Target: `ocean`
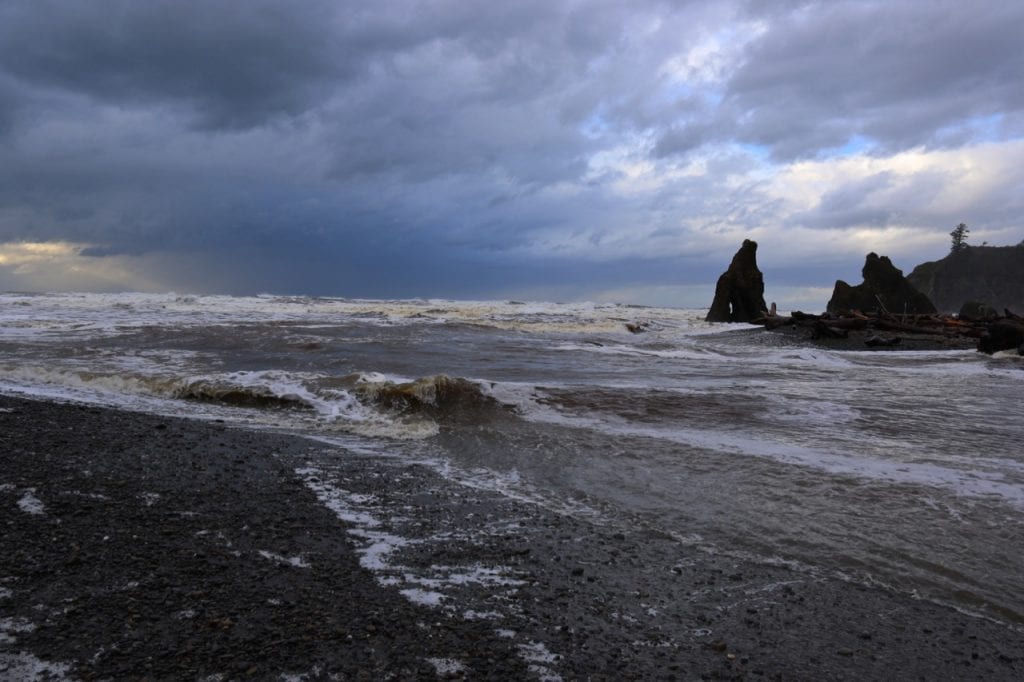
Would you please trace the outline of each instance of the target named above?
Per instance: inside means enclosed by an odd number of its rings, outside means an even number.
[[[162,294],[6,294],[0,295],[0,392],[198,419],[301,435],[368,456],[422,462],[453,482],[611,525],[652,529],[687,547],[908,594],[1012,625],[1024,625],[1024,361],[1010,353],[990,357],[971,351],[911,352],[831,351],[745,325],[707,324],[702,310],[662,309],[620,305],[425,300],[381,301],[271,296],[239,297]],[[332,496],[313,480],[310,484],[327,504]]]

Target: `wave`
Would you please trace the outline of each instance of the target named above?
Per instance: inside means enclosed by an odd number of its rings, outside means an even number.
[[[482,417],[493,416],[509,411],[511,406],[502,403],[488,392],[484,383],[463,378],[437,375],[406,382],[362,380],[354,386],[354,391],[361,401],[402,413],[423,414],[444,421],[478,420]]]
[[[977,457],[931,461],[918,457],[885,456],[884,451],[899,447],[899,442],[889,443],[880,436],[850,430],[861,416],[856,408],[825,400],[819,402],[782,396],[764,397],[746,396],[742,393],[639,391],[624,394],[592,386],[541,387],[531,384],[500,384],[493,389],[507,402],[515,402],[517,415],[529,422],[603,434],[615,438],[640,438],[677,444],[714,456],[747,457],[816,470],[835,475],[899,485],[919,485],[945,489],[968,498],[996,498],[1015,507],[1024,509],[1024,490],[1013,475],[1008,475],[1003,460],[987,463]],[[807,437],[790,428],[793,423],[830,427],[843,424],[847,431],[831,438]]]
[[[564,343],[554,346],[554,350],[573,352],[585,352],[603,355],[650,357],[664,359],[689,359],[701,361],[708,361],[729,360],[728,356],[721,353],[719,349],[714,349],[707,347],[696,347],[688,348],[679,346],[673,347],[665,347],[637,345],[589,343]]]
[[[418,439],[436,435],[442,426],[471,422],[479,423],[509,412],[508,407],[486,393],[484,383],[463,378],[438,375],[411,380],[377,373],[355,374],[340,376],[304,375],[282,372],[241,372],[219,377],[186,381],[170,393],[172,398],[201,402],[210,402],[244,408],[298,412],[296,419],[313,428],[349,430],[363,435]]]
[[[315,431],[345,430],[368,436],[420,440],[437,434],[442,425],[484,421],[512,411],[488,393],[487,383],[438,374],[413,380],[377,373],[359,373],[340,376],[284,371],[246,371],[198,376],[144,373],[144,365],[127,363],[133,367],[103,372],[71,366],[0,365],[0,387],[22,393],[123,407],[153,410],[152,400],[164,401],[164,410],[189,416],[204,415],[204,406],[246,411],[246,423],[261,422]],[[174,410],[175,404],[195,407]]]
[[[252,408],[306,409],[311,410],[316,408],[315,400],[311,399],[308,393],[304,395],[295,392],[277,393],[272,386],[262,385],[242,385],[220,382],[215,380],[201,379],[187,382],[179,388],[173,390],[171,394],[174,398],[204,402],[212,402],[239,407]]]
[[[118,294],[58,294],[36,295],[0,294],[0,319],[6,328],[24,324],[22,334],[54,332],[84,336],[123,334],[147,325],[208,327],[279,322],[323,323],[334,326],[356,321],[365,326],[448,325],[472,325],[517,332],[545,334],[629,334],[625,325],[642,321],[651,332],[699,333],[711,329],[702,319],[704,311],[650,308],[638,309],[620,304],[433,300],[375,300],[261,295],[254,297],[202,295],[124,293]]]

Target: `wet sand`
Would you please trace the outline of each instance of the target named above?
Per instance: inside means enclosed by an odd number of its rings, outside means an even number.
[[[611,527],[583,514],[567,515],[445,479],[424,465],[354,453],[306,440],[198,422],[0,396],[0,679],[637,679],[1020,679],[1024,674],[1024,635],[1019,629],[878,588],[702,552],[640,526]]]

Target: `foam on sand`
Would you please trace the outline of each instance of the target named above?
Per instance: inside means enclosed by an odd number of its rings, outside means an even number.
[[[68,680],[69,664],[49,662],[40,659],[26,652],[10,653],[2,649],[17,643],[17,635],[36,631],[36,625],[22,618],[0,618],[0,679],[9,680]]]
[[[3,679],[24,681],[37,680],[47,680],[51,682],[67,681],[74,680],[68,675],[71,668],[69,664],[44,661],[30,654],[22,652],[12,654],[0,652],[0,675]]]
[[[30,488],[25,490],[18,502],[18,507],[24,512],[33,515],[45,515],[45,505],[35,496],[36,488]]]
[[[419,568],[404,565],[395,560],[395,555],[404,548],[416,545],[435,543],[448,546],[454,538],[451,533],[439,532],[423,538],[406,537],[401,530],[408,524],[415,524],[415,520],[395,516],[375,496],[353,493],[328,480],[331,473],[318,467],[299,467],[296,472],[318,499],[348,525],[348,535],[355,540],[361,566],[373,573],[380,585],[399,587],[399,592],[411,602],[435,608],[446,607],[451,592],[470,586],[481,586],[513,593],[524,581],[512,575],[509,567],[491,566],[475,562],[465,565],[432,565]]]
[[[545,682],[560,682],[563,678],[552,670],[549,666],[558,660],[558,656],[550,652],[542,642],[532,641],[526,644],[522,644],[517,647],[521,657],[528,663],[528,669],[540,679]]]
[[[264,550],[259,550],[259,554],[264,558],[281,564],[299,568],[309,568],[312,566],[300,556],[296,557],[287,557]]]

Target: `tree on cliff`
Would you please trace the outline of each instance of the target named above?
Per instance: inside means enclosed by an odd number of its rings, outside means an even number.
[[[961,251],[967,247],[967,234],[969,233],[969,229],[965,223],[960,223],[951,231],[950,235],[952,240],[951,247],[951,253],[956,253]]]

